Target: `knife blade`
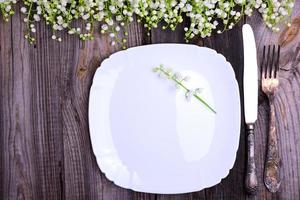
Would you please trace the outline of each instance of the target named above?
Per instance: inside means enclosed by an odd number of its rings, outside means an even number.
[[[258,184],[256,173],[256,169],[254,155],[254,124],[257,119],[258,97],[258,85],[257,56],[255,40],[254,34],[252,29],[250,25],[246,24],[242,28],[244,51],[244,76],[243,80],[244,90],[244,109],[246,126],[247,138],[247,163],[246,170],[245,187],[247,192],[251,194],[255,194],[257,190]]]
[[[253,32],[251,26],[247,24],[245,24],[242,29],[243,33],[244,55],[244,82],[243,80],[244,86],[244,104],[245,116],[245,120],[247,124],[251,123],[255,123],[257,119],[257,115],[258,95],[258,83],[257,58],[256,53],[257,55],[255,40]]]

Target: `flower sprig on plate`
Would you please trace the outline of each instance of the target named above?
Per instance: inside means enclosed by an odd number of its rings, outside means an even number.
[[[216,113],[216,111],[200,96],[202,89],[203,88],[189,89],[184,83],[190,79],[188,76],[182,77],[183,76],[179,73],[173,72],[171,68],[166,69],[163,65],[159,65],[152,70],[157,73],[161,76],[163,76],[172,81],[175,83],[176,87],[180,88],[184,90],[186,99],[189,100],[192,98],[190,97],[194,97],[203,104],[211,111],[214,113]]]
[[[61,42],[62,38],[59,33],[63,30],[67,30],[70,35],[77,35],[83,40],[93,39],[96,26],[100,27],[100,32],[104,34],[108,34],[112,40],[111,45],[118,43],[125,49],[128,34],[127,27],[136,18],[138,22],[142,22],[149,34],[151,29],[157,28],[161,22],[163,29],[168,29],[175,30],[178,24],[182,23],[185,16],[190,23],[184,28],[186,41],[188,41],[196,36],[207,37],[211,35],[213,31],[220,33],[233,28],[236,23],[245,16],[251,16],[255,8],[262,14],[263,19],[268,27],[275,31],[279,30],[278,25],[282,22],[289,24],[289,17],[294,6],[294,0],[50,0],[0,0],[0,12],[6,21],[14,13],[13,6],[17,1],[22,3],[21,11],[24,15],[24,21],[27,25],[27,32],[25,36],[31,44],[35,42],[35,34],[37,30],[35,24],[43,19],[52,28],[53,32],[52,39]],[[82,23],[73,23],[79,19]]]

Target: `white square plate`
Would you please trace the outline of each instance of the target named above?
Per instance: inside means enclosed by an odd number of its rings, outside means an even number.
[[[197,191],[217,184],[228,174],[234,163],[238,146],[240,130],[240,101],[238,85],[231,66],[222,55],[208,48],[184,44],[157,44],[137,47],[115,53],[102,62],[101,66],[96,72],[90,94],[89,111],[89,118],[90,132],[93,150],[100,168],[109,180],[122,187],[132,189],[136,191],[154,193],[183,193]],[[217,111],[216,115],[193,97],[189,103],[185,98],[184,91],[176,89],[172,81],[157,76],[151,69],[161,64],[183,74],[188,76],[192,79],[186,84],[192,88],[199,87],[203,88],[202,97]]]

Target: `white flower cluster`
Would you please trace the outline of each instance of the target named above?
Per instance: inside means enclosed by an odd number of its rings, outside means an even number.
[[[263,18],[266,23],[266,25],[274,31],[279,31],[279,28],[275,26],[282,21],[283,21],[288,17],[291,15],[292,10],[294,6],[294,0],[280,0],[282,1],[276,0],[271,0],[267,1],[261,0],[256,0],[255,4],[255,8],[262,14]],[[287,25],[291,26],[290,25],[290,24],[287,20]]]
[[[7,21],[8,21],[9,16],[13,15],[14,14],[14,10],[12,8],[12,4],[14,4],[18,1],[16,0],[0,0],[0,13],[4,14],[3,15],[4,20]]]
[[[178,72],[172,72],[174,71],[170,68],[165,68],[162,64],[157,67],[156,66],[153,70],[153,72],[159,73],[158,74],[159,77],[164,77],[168,79],[173,81],[175,85],[175,88],[178,89],[182,88],[185,92],[185,96],[186,100],[190,101],[193,96],[196,95],[200,95],[203,89],[201,88],[192,89],[188,89],[184,84],[184,83],[189,81],[191,77],[187,76],[183,76]]]
[[[143,23],[145,28],[149,31],[153,28],[157,28],[159,23],[163,24],[162,28],[174,30],[179,23],[183,22],[184,15],[189,21],[189,27],[184,28],[186,39],[187,41],[196,36],[206,37],[211,35],[214,29],[218,34],[231,28],[245,15],[250,16],[255,8],[261,13],[266,24],[275,31],[278,31],[277,25],[281,22],[287,21],[292,11],[294,5],[293,0],[50,0],[22,0],[23,6],[20,11],[25,15],[24,22],[27,24],[28,32],[25,36],[31,44],[35,41],[34,36],[36,30],[35,23],[43,19],[52,27],[53,32],[52,39],[62,41],[59,32],[66,29],[68,33],[77,35],[83,40],[92,39],[95,25],[99,25],[101,33],[108,33],[112,40],[112,45],[118,43],[125,47],[128,26],[136,17],[138,21]],[[0,0],[0,6],[4,19],[8,19],[8,17],[14,13],[11,6],[18,0]],[[73,22],[80,18],[84,24],[75,26],[77,23]]]
[[[216,113],[216,111],[200,96],[202,92],[203,89],[201,88],[192,89],[188,88],[185,84],[185,82],[189,81],[190,77],[187,76],[183,77],[180,73],[176,72],[172,72],[174,71],[170,68],[165,68],[162,64],[158,66],[154,68],[153,67],[153,72],[158,73],[158,74],[160,77],[164,77],[170,80],[175,83],[176,88],[181,89],[185,92],[185,99],[189,101],[193,97],[195,98],[203,104],[210,110],[214,113]]]

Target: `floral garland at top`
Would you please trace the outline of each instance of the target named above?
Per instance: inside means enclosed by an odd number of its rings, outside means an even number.
[[[230,29],[245,15],[249,17],[256,8],[262,15],[266,25],[274,31],[279,31],[278,24],[282,22],[289,24],[289,20],[294,4],[294,0],[54,0],[50,1],[46,0],[22,0],[24,7],[21,8],[21,12],[25,15],[24,21],[27,25],[28,30],[25,36],[31,44],[35,42],[34,36],[36,31],[35,23],[44,18],[47,24],[51,26],[53,30],[52,40],[62,41],[58,32],[67,29],[69,34],[77,34],[82,40],[93,39],[93,33],[96,22],[100,22],[100,29],[101,33],[108,33],[112,40],[112,45],[119,43],[125,48],[128,24],[132,22],[135,15],[139,22],[143,22],[145,28],[149,31],[153,28],[157,28],[159,21],[163,23],[163,29],[167,28],[174,30],[178,24],[183,21],[183,16],[187,16],[190,22],[189,27],[184,27],[185,37],[187,41],[198,35],[203,38],[211,35],[212,32],[215,28],[219,34],[226,30]],[[0,8],[4,19],[8,20],[10,15],[15,14],[11,5],[17,3],[17,0],[0,0]],[[76,27],[72,27],[72,22],[81,18],[84,22],[84,28]]]

